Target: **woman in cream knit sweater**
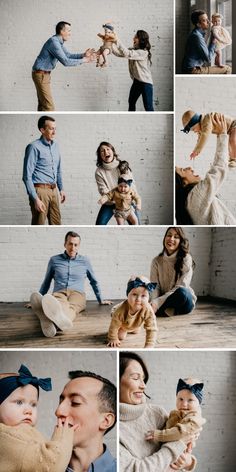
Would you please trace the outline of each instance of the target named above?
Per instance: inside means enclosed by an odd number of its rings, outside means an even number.
[[[97,154],[97,168],[95,173],[95,177],[99,193],[102,197],[107,194],[112,190],[117,187],[118,179],[122,173],[119,167],[121,162],[117,155],[114,147],[109,143],[104,141],[99,144],[96,154]],[[106,225],[112,217],[114,211],[115,205],[109,202],[107,202],[101,207],[96,220],[96,225]],[[131,172],[129,170],[129,176],[133,181],[131,188],[136,191],[133,177]],[[135,209],[135,213],[139,221],[139,215]]]
[[[157,287],[152,294],[152,300],[151,305],[158,316],[172,315],[177,314],[186,314],[191,312],[195,305],[197,297],[190,285],[193,273],[193,261],[189,251],[189,243],[182,228],[180,227],[169,227],[166,232],[163,241],[163,250],[158,256],[154,258],[151,264],[150,280],[157,283]]]
[[[186,452],[186,446],[193,438],[192,436],[186,437],[184,440],[168,442],[162,445],[161,443],[155,444],[145,440],[145,435],[147,431],[156,427],[161,430],[164,427],[167,417],[166,411],[162,408],[152,404],[146,403],[146,398],[145,389],[149,376],[147,368],[143,360],[137,353],[130,352],[120,352],[120,422],[119,426],[120,440],[120,472],[166,472],[170,470],[169,465],[175,462],[175,470],[193,470],[195,466],[195,461],[189,452]]]

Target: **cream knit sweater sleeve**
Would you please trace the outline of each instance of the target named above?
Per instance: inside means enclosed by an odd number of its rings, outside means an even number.
[[[0,424],[0,441],[1,447],[0,472],[30,472],[34,471],[41,472],[65,472],[67,466],[71,458],[73,443],[73,429],[55,428],[53,435],[51,440],[46,440],[40,432],[29,425],[25,424],[13,427]]]

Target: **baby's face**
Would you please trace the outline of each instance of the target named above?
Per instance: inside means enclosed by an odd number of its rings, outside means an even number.
[[[178,392],[176,398],[176,406],[177,410],[182,411],[190,411],[188,410],[194,411],[198,411],[199,409],[199,401],[195,395],[187,389],[183,389]]]
[[[0,408],[0,422],[6,425],[11,426],[15,426],[19,425],[23,423],[28,424],[35,426],[37,419],[38,392],[34,386],[29,384],[25,386],[20,387],[15,390],[1,403]]]
[[[131,309],[131,312],[136,313],[134,312],[138,311],[148,304],[149,300],[149,294],[148,290],[144,287],[136,287],[138,288],[134,288],[129,292],[128,297],[128,302]]]
[[[213,26],[221,26],[222,22],[222,19],[219,17],[212,17],[212,22]]]
[[[118,184],[118,191],[123,194],[125,194],[129,192],[129,188],[130,188],[128,184],[121,182],[123,183]]]

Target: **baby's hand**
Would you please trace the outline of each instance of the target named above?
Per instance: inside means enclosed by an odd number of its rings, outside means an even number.
[[[191,160],[197,157],[199,154],[200,153],[194,151],[190,154],[190,158]]]
[[[150,430],[150,432],[149,430],[145,436],[145,439],[148,440],[154,440],[154,430]]]
[[[73,425],[69,424],[69,419],[68,417],[64,419],[66,420],[62,420],[62,418],[58,418],[56,428],[61,429],[59,430],[64,430],[64,431],[69,429],[74,432],[78,429],[79,425],[77,424]]]
[[[114,341],[109,341],[107,345],[107,347],[115,347],[113,348],[117,347],[120,347],[120,343],[121,344],[119,340],[118,339]]]

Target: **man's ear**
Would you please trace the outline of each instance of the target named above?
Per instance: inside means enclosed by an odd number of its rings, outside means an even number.
[[[102,419],[100,423],[100,430],[104,432],[108,429],[114,424],[115,420],[115,416],[114,414],[110,412],[107,412],[102,414]]]

